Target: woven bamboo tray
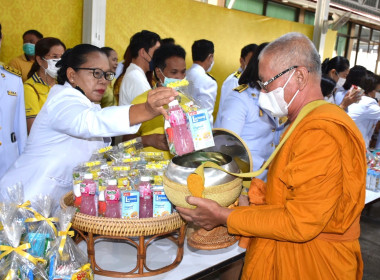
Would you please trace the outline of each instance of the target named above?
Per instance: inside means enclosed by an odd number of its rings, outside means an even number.
[[[151,276],[166,272],[176,267],[181,261],[183,257],[186,225],[178,213],[174,213],[164,217],[137,219],[132,220],[100,217],[96,217],[80,213],[76,213],[72,222],[74,228],[87,244],[87,251],[90,263],[95,274],[116,278],[130,278]],[[137,248],[136,262],[136,266],[130,270],[125,272],[114,271],[100,267],[96,261],[95,246],[95,242],[105,240],[103,239],[114,240],[122,240]],[[147,247],[157,239],[166,238],[172,241],[177,248],[177,253],[175,259],[169,264],[159,268],[153,269],[149,267],[146,261]],[[62,209],[73,205],[74,199],[73,191],[63,196],[60,202]],[[138,241],[130,238],[131,237],[138,237]]]
[[[148,236],[172,231],[179,228],[186,223],[184,222],[178,213],[174,213],[170,215],[162,217],[137,219],[124,219],[101,217],[92,216],[80,213],[76,213],[72,223],[75,228],[85,232],[90,232],[94,234],[104,235],[118,237],[123,237],[127,236],[131,237]],[[74,196],[72,191],[62,197],[60,203],[62,208],[65,208],[69,206],[73,206]]]

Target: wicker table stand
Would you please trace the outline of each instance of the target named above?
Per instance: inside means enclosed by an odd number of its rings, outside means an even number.
[[[174,213],[168,216],[155,218],[150,218],[133,220],[121,219],[116,219],[101,217],[95,217],[76,212],[72,226],[84,240],[87,244],[87,251],[91,266],[95,274],[111,277],[128,278],[151,276],[166,272],[176,267],[182,261],[184,250],[184,243],[186,232],[186,225],[183,221],[178,213]],[[137,248],[137,261],[136,265],[132,270],[125,272],[119,272],[103,269],[96,263],[95,254],[95,242],[102,239],[105,240],[122,240]],[[147,266],[146,257],[147,247],[156,240],[165,237],[177,245],[177,253],[176,257],[172,263],[163,267],[156,269],[151,269]],[[65,207],[73,205],[73,193],[69,192],[61,199],[61,207]],[[132,239],[131,237],[138,237],[138,242]]]

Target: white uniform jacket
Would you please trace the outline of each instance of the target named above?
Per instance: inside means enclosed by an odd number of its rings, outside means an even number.
[[[8,67],[0,64],[0,178],[20,155],[23,151],[26,143],[27,135],[24,96],[24,91],[21,77],[6,70]]]
[[[220,125],[221,111],[223,107],[223,105],[228,96],[232,93],[235,88],[239,86],[239,80],[241,73],[242,72],[236,71],[228,76],[224,82],[221,88],[221,92],[219,102],[219,108],[217,116],[214,125],[214,127],[219,127]]]
[[[251,153],[253,161],[253,171],[259,170],[263,163],[267,160],[274,150],[279,141],[283,127],[278,126],[278,120],[269,113],[259,107],[258,101],[260,92],[258,89],[249,87],[246,85],[241,85],[232,92],[225,101],[221,112],[221,119],[219,128],[224,128],[233,131],[241,137],[247,145]],[[267,170],[257,177],[265,181],[266,181]]]
[[[198,64],[193,64],[186,72],[186,77],[190,84],[189,87],[189,92],[194,99],[199,103],[202,108],[206,109],[209,113],[211,126],[213,125],[213,117],[212,112],[213,114],[217,93],[217,83],[214,78],[207,74],[203,67]]]
[[[136,133],[140,125],[129,126],[129,106],[113,106],[101,109],[100,105],[92,103],[86,96],[67,83],[64,85],[54,85],[50,91],[48,98],[34,122],[24,151],[14,164],[0,180],[0,186],[4,193],[4,188],[21,181],[24,187],[25,200],[31,199],[35,194],[51,194],[55,199],[59,200],[61,196],[72,189],[72,169],[80,163],[88,161],[95,150],[107,146],[103,138],[112,136]]]
[[[348,106],[348,115],[352,118],[362,134],[367,148],[369,147],[369,143],[373,134],[375,127],[377,123],[380,119],[380,107],[375,99],[367,96],[362,96],[360,101],[358,103],[354,103]]]

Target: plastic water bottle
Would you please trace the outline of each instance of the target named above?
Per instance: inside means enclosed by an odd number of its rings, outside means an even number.
[[[91,173],[87,173],[84,175],[84,179],[80,185],[81,194],[82,198],[81,202],[80,211],[81,213],[93,216],[96,216],[96,206],[95,195],[97,186],[96,185],[95,181],[93,181],[93,177]]]
[[[173,135],[173,141],[177,156],[178,155],[183,155],[194,151],[194,146],[191,134],[187,124],[186,117],[185,113],[179,105],[177,100],[173,100],[173,101],[169,103],[169,110],[168,110],[170,126],[171,126]]]
[[[150,183],[150,177],[141,176],[141,180],[139,186],[140,201],[139,210],[139,218],[146,218],[153,217],[153,201],[152,186]]]
[[[112,179],[108,181],[108,185],[105,191],[106,209],[105,213],[105,217],[115,218],[119,218],[121,217],[120,212],[120,201],[119,203],[120,197],[120,191],[117,185],[117,181],[116,179]]]

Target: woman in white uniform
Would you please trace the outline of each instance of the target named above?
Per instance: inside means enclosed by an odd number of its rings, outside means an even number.
[[[109,83],[114,77],[115,73],[110,71],[110,67],[107,55],[97,47],[87,44],[81,44],[65,52],[57,66],[60,67],[57,79],[59,84],[52,87],[47,100],[35,120],[23,153],[1,178],[0,185],[2,192],[9,186],[18,182],[22,182],[25,192],[25,200],[31,199],[35,194],[51,194],[56,200],[72,189],[72,174],[73,168],[82,162],[89,160],[94,150],[110,145],[110,137],[120,135],[136,133],[141,122],[152,119],[162,113],[167,118],[167,114],[162,106],[172,101],[177,94],[174,90],[166,88],[160,88],[150,91],[146,103],[130,106],[114,106],[101,109],[99,105],[94,103],[100,101]]]

